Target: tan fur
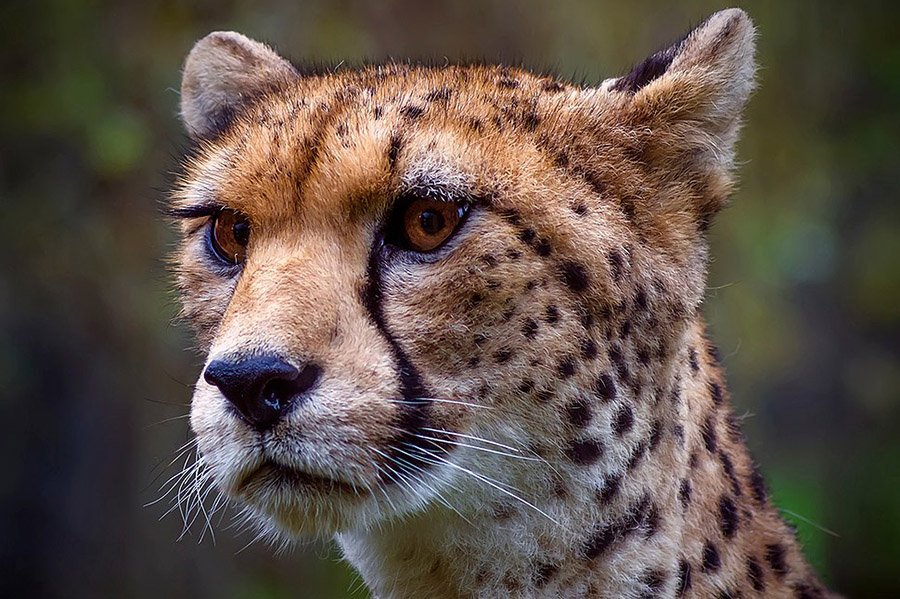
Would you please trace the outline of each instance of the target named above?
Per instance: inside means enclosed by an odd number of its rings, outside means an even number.
[[[203,242],[207,218],[185,219],[178,268],[186,315],[195,323],[208,361],[232,352],[273,352],[322,365],[324,374],[312,395],[269,432],[257,433],[228,411],[219,389],[198,381],[191,419],[204,459],[221,491],[252,512],[261,526],[282,536],[333,535],[376,595],[381,597],[528,596],[822,596],[823,592],[766,492],[742,441],[701,316],[707,254],[704,230],[731,193],[733,152],[742,108],[753,86],[753,26],[743,11],[718,12],[684,40],[663,72],[630,90],[622,78],[585,90],[517,69],[488,66],[423,67],[395,64],[303,77],[266,47],[235,34],[214,34],[200,41],[185,65],[182,113],[199,146],[173,198],[176,209],[210,202],[246,213],[253,226],[247,261],[239,271],[222,271]],[[379,231],[398,194],[425,187],[474,201],[469,218],[447,246],[425,257],[378,247]],[[420,435],[437,463],[397,475],[403,410],[399,356],[390,339],[406,354],[429,391]],[[339,483],[287,482],[258,469],[265,459]],[[373,268],[378,270],[381,328],[372,312]]]

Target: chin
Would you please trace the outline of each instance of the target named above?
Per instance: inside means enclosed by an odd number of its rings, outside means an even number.
[[[298,470],[268,461],[262,463],[238,476],[230,478],[235,481],[226,492],[239,508],[243,508],[262,533],[288,542],[307,540],[313,538],[330,538],[341,532],[376,528],[395,518],[423,509],[430,502],[430,489],[416,489],[412,492],[400,489],[395,485],[386,486],[375,482],[372,487],[356,484]]]

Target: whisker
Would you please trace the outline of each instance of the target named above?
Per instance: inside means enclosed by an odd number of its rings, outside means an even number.
[[[478,446],[470,444],[432,437],[413,433],[413,436],[424,440],[433,441],[437,443],[444,443],[456,446],[468,448],[502,456],[510,457],[510,458],[528,461],[542,461],[540,458],[513,454],[488,448]]]
[[[457,400],[438,398],[421,397],[414,400],[407,400],[389,399],[390,402],[399,404],[412,405],[421,405],[421,403],[426,401],[429,402],[446,403],[482,409],[491,410],[496,409],[492,406],[490,406]]]
[[[437,465],[446,465],[459,470],[470,475],[497,490],[505,494],[531,508],[558,526],[565,528],[556,520],[548,514],[536,506],[512,492],[504,488],[499,481],[495,481],[484,475],[479,474],[472,471],[432,453],[424,449],[416,448],[433,457],[435,461],[433,463]],[[398,450],[415,459],[426,459],[414,456],[398,448]]]

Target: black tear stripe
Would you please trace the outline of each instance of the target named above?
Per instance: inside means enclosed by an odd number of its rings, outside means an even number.
[[[397,483],[397,477],[391,475],[391,470],[403,475],[412,475],[433,465],[435,457],[450,447],[449,444],[422,439],[417,434],[439,440],[448,440],[445,435],[422,430],[429,427],[432,403],[428,399],[431,395],[424,383],[420,374],[404,350],[390,332],[384,315],[383,294],[379,253],[384,244],[380,234],[370,253],[367,268],[367,280],[363,290],[363,302],[372,321],[391,348],[399,374],[402,403],[398,404],[399,416],[396,426],[400,431],[393,440],[388,450],[391,459],[380,476],[385,483]]]

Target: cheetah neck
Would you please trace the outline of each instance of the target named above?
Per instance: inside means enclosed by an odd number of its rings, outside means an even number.
[[[818,592],[820,588],[805,564],[791,531],[768,501],[765,486],[747,452],[738,425],[732,415],[715,353],[699,321],[686,329],[683,343],[645,380],[620,360],[631,352],[628,343],[613,351],[606,368],[586,401],[583,393],[561,393],[549,403],[566,416],[555,424],[550,417],[531,443],[540,460],[510,463],[467,464],[467,469],[482,473],[484,478],[464,477],[444,499],[424,511],[380,529],[342,533],[337,541],[377,597],[538,596],[732,596],[747,588],[757,593],[788,594],[791,588]],[[569,437],[565,443],[550,443],[545,440]]]

